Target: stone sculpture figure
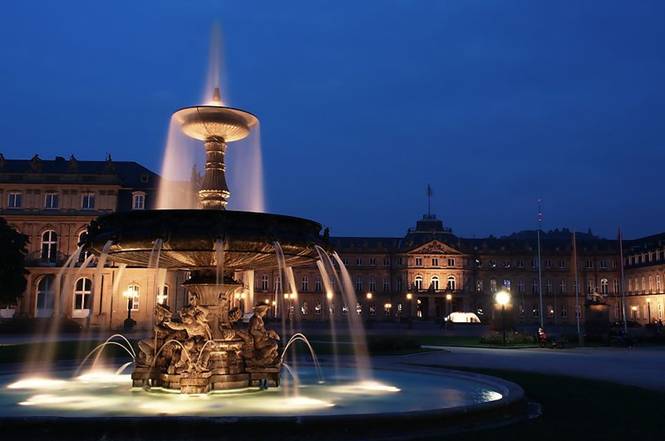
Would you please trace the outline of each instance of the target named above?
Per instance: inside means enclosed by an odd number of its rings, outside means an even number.
[[[160,304],[155,304],[155,323],[153,327],[153,338],[141,340],[138,343],[139,352],[138,357],[138,364],[144,366],[149,366],[153,364],[156,350],[175,333],[166,325],[171,321],[172,313],[168,307]]]
[[[266,330],[263,318],[265,317],[270,305],[262,304],[254,307],[254,313],[249,322],[249,326],[248,333],[251,338],[253,352],[251,359],[247,361],[256,366],[271,366],[279,364],[278,347],[279,336],[274,330]]]

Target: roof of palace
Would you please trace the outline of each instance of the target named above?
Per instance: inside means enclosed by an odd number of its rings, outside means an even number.
[[[65,184],[113,184],[131,188],[153,188],[157,186],[159,181],[159,175],[134,161],[113,161],[109,155],[105,161],[90,161],[78,160],[72,155],[68,160],[61,156],[57,156],[52,160],[41,159],[37,154],[31,160],[20,160],[6,159],[0,153],[0,182],[26,183]]]
[[[498,255],[519,254],[533,254],[537,249],[537,230],[527,230],[500,237],[490,236],[482,238],[464,238],[454,235],[451,229],[443,227],[443,222],[432,215],[425,215],[422,220],[417,221],[415,228],[409,229],[404,237],[330,237],[331,244],[337,249],[345,252],[372,253],[404,253],[419,249],[428,243],[439,242],[454,250],[468,254],[494,254]],[[549,254],[569,255],[572,251],[572,232],[567,229],[558,229],[549,231],[541,231],[541,248]],[[598,237],[589,232],[585,233],[576,233],[576,240],[578,249],[583,252],[606,253],[616,253],[618,249],[617,241]]]

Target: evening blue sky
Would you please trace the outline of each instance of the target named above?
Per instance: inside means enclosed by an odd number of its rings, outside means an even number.
[[[174,109],[199,102],[205,81],[210,28],[218,20],[224,37],[225,95],[231,105],[249,110],[260,116],[268,210],[311,218],[331,227],[332,235],[401,236],[426,210],[425,186],[430,183],[434,189],[433,211],[458,234],[468,236],[500,235],[536,227],[536,199],[544,198],[544,228],[568,227],[614,237],[620,223],[628,238],[665,231],[664,175],[665,153],[665,2],[661,1],[386,1],[198,1],[111,2],[33,1],[4,3],[0,15],[0,151],[8,158],[75,156],[80,159],[103,159],[108,151],[116,160],[135,160],[159,173],[170,114]]]

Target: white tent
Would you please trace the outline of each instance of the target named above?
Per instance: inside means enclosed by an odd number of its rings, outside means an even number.
[[[452,312],[449,316],[445,318],[446,321],[454,323],[480,323],[481,321],[475,313],[469,312]]]

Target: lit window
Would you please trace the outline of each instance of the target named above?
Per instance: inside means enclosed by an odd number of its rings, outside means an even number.
[[[162,285],[160,288],[156,299],[158,304],[165,306],[169,306],[169,287],[166,285]]]
[[[511,290],[511,280],[509,279],[504,279],[502,284],[505,289],[509,291]]]
[[[447,281],[447,289],[451,291],[455,291],[456,289],[456,280],[454,276],[448,276]]]
[[[132,195],[132,209],[137,210],[141,210],[145,209],[145,193],[141,192],[134,192]]]
[[[317,278],[315,281],[315,291],[317,292],[321,292],[322,290],[322,284],[321,279]]]
[[[306,292],[309,290],[309,283],[308,278],[307,276],[303,276],[301,282],[301,291]]]
[[[433,290],[438,291],[439,289],[439,279],[437,276],[433,276],[431,279],[431,286]]]
[[[448,267],[454,267],[455,265],[455,259],[453,258],[448,258]]]
[[[80,315],[87,316],[88,312],[91,308],[92,288],[92,283],[91,279],[87,278],[81,278],[76,281],[74,293],[74,315]]]
[[[269,279],[268,275],[264,274],[261,279],[261,288],[263,291],[267,291],[269,288]]]
[[[128,294],[127,297],[127,309],[131,309],[133,311],[139,311],[139,298],[140,290],[139,286],[135,284],[130,284],[127,289]]]
[[[53,311],[54,299],[54,276],[50,275],[46,275],[41,278],[37,284],[36,299],[36,317],[50,317]]]
[[[47,230],[42,233],[41,240],[41,259],[51,263],[55,263],[57,259],[57,242],[58,236],[56,232],[52,230]]]
[[[423,279],[422,276],[416,276],[414,280],[415,288],[418,290],[422,290]]]
[[[81,196],[81,208],[84,210],[94,209],[95,207],[95,193],[91,192],[87,192],[89,193],[83,193]]]
[[[560,282],[559,291],[562,294],[566,293],[566,281],[562,279]]]
[[[601,278],[601,292],[603,295],[607,295],[609,292],[609,288],[608,279],[603,278],[602,280]]]
[[[58,193],[54,192],[47,192],[45,195],[45,202],[44,207],[47,209],[57,209],[59,206],[59,197]]]
[[[11,192],[9,193],[8,194],[8,208],[21,208],[22,204],[22,193],[18,192]]]
[[[497,291],[497,282],[495,279],[491,279],[490,282],[490,292],[492,293],[496,293]]]
[[[432,266],[437,267],[439,266],[439,263],[438,258],[432,258]]]

